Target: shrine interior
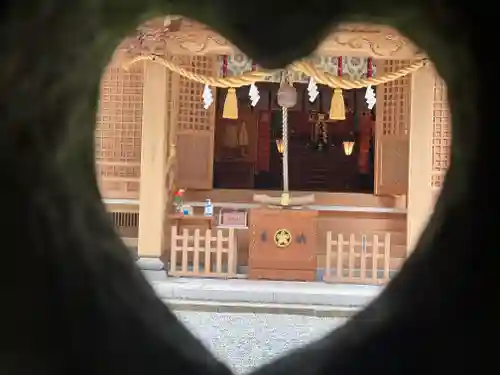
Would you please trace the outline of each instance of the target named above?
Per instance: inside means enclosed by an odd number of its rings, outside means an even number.
[[[346,119],[342,121],[330,121],[328,116],[332,95],[332,89],[319,86],[319,95],[312,104],[308,99],[307,84],[295,83],[298,98],[296,106],[289,109],[288,116],[289,130],[289,177],[290,191],[301,191],[363,193],[374,194],[374,139],[375,109],[368,109],[365,98],[365,89],[344,90],[344,98],[346,110]],[[237,120],[222,119],[222,111],[227,90],[218,89],[216,99],[217,112],[215,131],[214,172],[214,189],[241,189],[282,190],[282,117],[281,110],[276,101],[279,83],[258,83],[260,99],[255,107],[251,107],[248,95],[248,86],[237,90],[239,114]]]

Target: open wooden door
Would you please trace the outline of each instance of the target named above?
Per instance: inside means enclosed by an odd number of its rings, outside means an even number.
[[[177,115],[176,143],[177,171],[176,186],[185,189],[211,189],[213,185],[214,130],[215,124],[215,107],[214,103],[208,110],[204,110],[202,97],[204,86],[180,76],[178,86],[178,91],[176,107],[178,108]],[[181,66],[197,73],[212,76],[216,74],[217,64],[217,56],[176,56],[176,62]]]
[[[411,96],[411,74],[395,81],[377,86],[376,122],[375,131],[375,195],[406,195],[408,190],[409,150],[409,136]],[[386,73],[396,71],[411,64],[412,60],[378,60],[377,65],[378,75],[382,76]]]

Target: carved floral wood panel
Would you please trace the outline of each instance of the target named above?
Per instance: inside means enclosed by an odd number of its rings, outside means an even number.
[[[114,65],[107,68],[101,80],[101,91],[96,122],[95,139],[95,149],[97,177],[101,192],[104,198],[138,199],[139,195],[141,150],[141,138],[144,74],[142,64],[137,64],[127,72],[122,68]]]
[[[193,20],[177,16],[170,16],[157,18],[146,22],[137,29],[135,35],[131,35],[120,45],[120,49],[127,50],[133,53],[153,53],[161,55],[168,53],[179,55],[232,55],[240,53],[229,41],[207,26]],[[381,59],[401,59],[422,57],[423,53],[412,43],[394,29],[386,26],[361,23],[357,24],[341,24],[326,37],[313,54],[328,56],[337,55],[356,56],[361,57],[370,56]]]
[[[375,137],[375,194],[380,195],[407,195],[408,187],[409,149],[409,135],[411,96],[411,75],[410,75],[391,82],[377,86],[376,122]],[[379,64],[380,74],[396,71],[411,64],[411,60],[381,60]]]
[[[451,114],[449,110],[446,85],[442,78],[436,74],[435,78],[434,89],[433,118],[432,160],[432,167],[431,186],[434,188],[441,188],[445,174],[450,162],[451,140]]]
[[[368,58],[364,57],[349,57],[343,56],[343,76],[353,79],[366,78],[367,72],[367,64]],[[236,54],[231,56],[227,56],[227,72],[228,76],[240,75],[252,70],[252,60],[243,54]],[[316,68],[320,70],[325,71],[334,75],[337,75],[338,71],[338,56],[316,56],[311,58],[311,60]],[[294,72],[292,76],[293,81],[307,83],[310,77]],[[278,73],[268,79],[268,81],[275,82],[280,82],[281,75]],[[220,55],[218,59],[220,65],[219,74],[221,74],[224,57]],[[376,65],[374,61],[372,65],[373,75],[376,75]]]

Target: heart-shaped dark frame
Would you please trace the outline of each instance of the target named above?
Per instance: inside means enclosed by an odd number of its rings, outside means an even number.
[[[209,25],[267,68],[276,68],[310,53],[335,24],[341,21],[373,21],[395,26],[429,54],[448,85],[453,119],[453,146],[451,166],[434,214],[417,247],[401,272],[375,301],[343,327],[325,338],[256,371],[261,374],[401,374],[485,372],[495,358],[486,354],[485,342],[498,326],[495,307],[477,306],[477,296],[490,292],[489,305],[498,300],[493,221],[495,160],[486,156],[493,143],[496,122],[493,116],[495,92],[490,82],[497,72],[492,66],[495,44],[491,7],[481,0],[467,3],[425,0],[335,1],[322,0],[275,2],[256,0],[249,2],[194,0],[31,0],[5,3],[1,16],[2,45],[1,72],[2,124],[0,128],[3,211],[5,221],[0,228],[4,242],[1,276],[2,316],[0,327],[0,374],[226,374],[230,371],[211,357],[156,297],[111,227],[99,198],[94,172],[93,132],[100,73],[120,40],[140,22],[161,14],[181,14]]]

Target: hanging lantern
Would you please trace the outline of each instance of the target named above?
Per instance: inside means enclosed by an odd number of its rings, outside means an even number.
[[[283,82],[280,87],[278,91],[277,98],[278,105],[285,108],[291,108],[295,106],[297,102],[297,91],[295,87],[287,82]]]
[[[355,143],[354,141],[350,140],[345,140],[347,141],[343,141],[343,146],[345,155],[349,156],[352,154]]]
[[[276,139],[276,143],[277,151],[281,154],[283,154],[284,148],[284,146],[283,139]]]

